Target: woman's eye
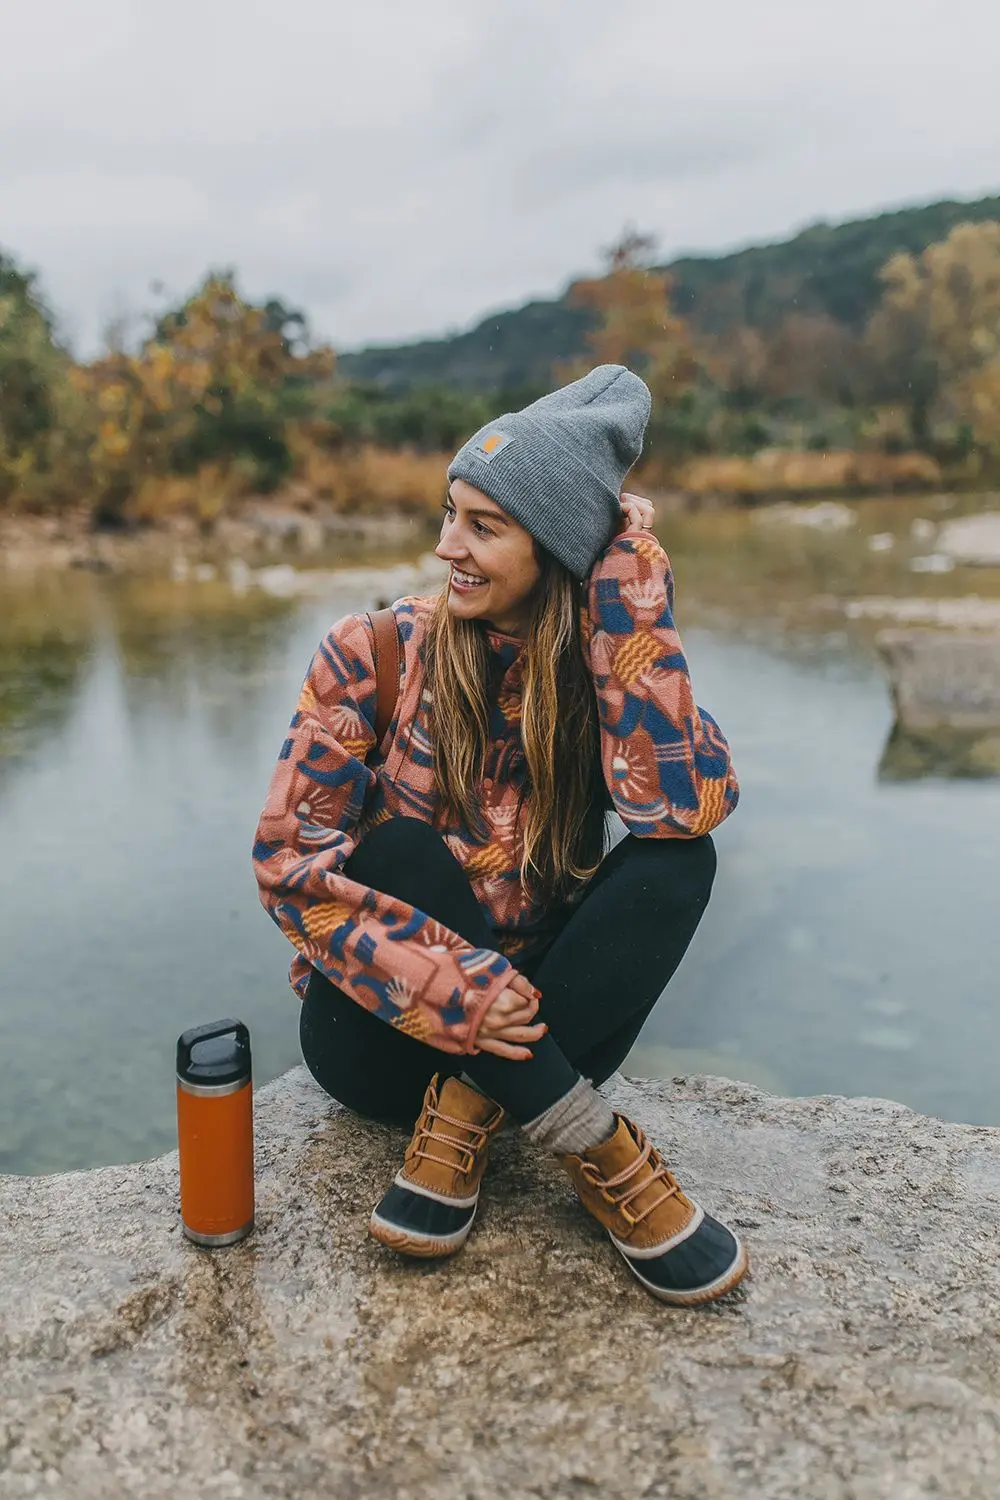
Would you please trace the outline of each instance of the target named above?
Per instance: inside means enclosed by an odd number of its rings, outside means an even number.
[[[477,535],[487,538],[492,538],[495,534],[490,528],[477,519],[473,519],[472,524]],[[455,507],[444,501],[441,507],[445,514],[449,520],[454,520],[456,516]]]

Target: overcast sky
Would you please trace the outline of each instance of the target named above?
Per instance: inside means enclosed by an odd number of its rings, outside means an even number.
[[[663,256],[780,237],[820,217],[839,219],[901,204],[1000,191],[1000,5],[991,0],[589,0],[354,0],[14,0],[8,0],[0,27],[0,247],[40,273],[45,291],[79,350],[91,350],[107,320],[155,306],[150,283],[163,282],[170,300],[188,291],[209,266],[234,265],[249,295],[277,294],[307,310],[316,332],[342,348],[443,332],[470,324],[488,311],[560,291],[572,275],[591,270],[627,220],[658,235]]]

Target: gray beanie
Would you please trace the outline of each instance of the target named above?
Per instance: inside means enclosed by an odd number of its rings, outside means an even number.
[[[585,578],[621,520],[619,496],[624,479],[640,455],[651,404],[650,392],[640,377],[622,365],[598,365],[584,377],[482,427],[458,452],[448,468],[448,479],[462,478],[488,495],[579,578]]]

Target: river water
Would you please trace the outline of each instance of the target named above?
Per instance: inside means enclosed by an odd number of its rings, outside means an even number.
[[[180,584],[163,579],[101,579],[75,573],[0,584],[0,1170],[41,1172],[151,1156],[174,1144],[173,1047],[181,1029],[229,1013],[251,1025],[258,1084],[298,1062],[296,1002],[284,979],[291,950],[258,906],[248,853],[268,777],[313,648],[334,617],[373,602],[362,590],[332,583],[327,597],[305,601],[233,592],[225,581]],[[729,735],[742,785],[741,806],[717,835],[721,866],[711,906],[684,964],[651,1019],[626,1070],[637,1074],[724,1073],[788,1094],[839,1093],[887,1096],[946,1118],[1000,1124],[1000,919],[1000,780],[893,779],[882,764],[893,716],[870,631],[848,622],[837,601],[859,594],[1000,591],[1000,581],[961,571],[940,579],[910,572],[911,528],[927,501],[862,505],[850,533],[814,534],[722,513],[663,522],[678,577],[678,613],[698,698]],[[875,531],[896,534],[891,556],[872,554],[865,539]]]

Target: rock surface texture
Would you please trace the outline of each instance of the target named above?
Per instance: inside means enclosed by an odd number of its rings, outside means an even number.
[[[751,1249],[752,1275],[732,1297],[703,1311],[673,1311],[648,1298],[576,1203],[566,1178],[511,1132],[499,1137],[476,1232],[457,1259],[438,1265],[404,1263],[366,1237],[366,1214],[400,1160],[400,1133],[362,1124],[331,1104],[300,1068],[261,1092],[257,1101],[258,1226],[254,1238],[227,1252],[201,1252],[182,1239],[176,1216],[176,1158],[47,1178],[0,1178],[0,1495],[7,1497],[397,1497],[407,1500],[492,1500],[496,1497],[768,1497],[809,1500],[995,1497],[1000,1480],[1000,1130],[938,1123],[883,1100],[784,1099],[716,1078],[613,1084],[609,1093],[653,1134],[695,1196],[740,1227]]]
[[[969,730],[1000,727],[1000,632],[968,634],[930,630],[896,630],[880,632],[877,643],[889,674],[897,718],[900,724],[912,728],[950,727]]]

